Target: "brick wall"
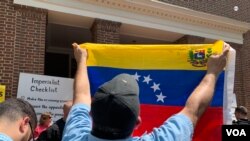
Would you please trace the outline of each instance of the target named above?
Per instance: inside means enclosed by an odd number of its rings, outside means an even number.
[[[10,97],[10,94],[12,86],[13,68],[13,59],[14,53],[13,55],[14,50],[14,46],[15,24],[15,11],[11,1],[10,0],[6,1],[0,1],[0,62],[1,60],[0,67],[0,84],[5,85],[6,85],[7,93],[7,97]]]
[[[249,109],[250,112],[250,74],[249,76],[250,70],[250,54],[249,56],[250,52],[250,30],[243,35],[244,40],[243,43],[243,47],[241,51],[241,59],[242,57],[241,61],[242,65],[241,66],[243,77],[243,85],[242,89],[243,87],[244,103],[245,101],[244,105]],[[250,118],[250,114],[248,114],[249,119]]]
[[[177,5],[179,6],[188,8],[199,11],[213,14],[235,19],[238,20],[248,22],[250,22],[250,1],[248,0],[159,0],[167,3]],[[237,6],[238,6],[238,11],[234,11],[234,7]]]
[[[4,0],[0,2],[0,62],[0,84],[6,85],[6,97],[16,97],[19,74],[21,72],[34,73],[39,74],[43,74],[44,70],[44,64],[45,42],[45,36],[47,15],[47,11],[41,9],[37,9],[23,6],[14,5],[12,0]]]
[[[120,29],[121,23],[117,22],[104,20],[100,19],[95,19],[94,23],[93,24],[91,29],[92,33],[93,42],[98,43],[120,43]]]

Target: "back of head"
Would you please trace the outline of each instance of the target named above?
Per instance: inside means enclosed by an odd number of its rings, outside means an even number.
[[[129,137],[132,133],[136,125],[140,109],[139,108],[139,88],[138,84],[134,78],[130,75],[126,74],[120,74],[115,77],[98,88],[91,105],[91,110],[93,121],[93,127],[92,134],[97,137],[105,139],[121,139]]]
[[[4,117],[10,120],[11,121],[16,121],[20,118],[22,118],[26,116],[28,116],[30,119],[31,127],[32,125],[33,129],[36,127],[37,123],[37,119],[35,111],[31,104],[28,103],[28,102],[21,99],[11,98],[9,99],[8,99],[2,103],[0,103],[0,118]]]
[[[242,106],[238,106],[237,108],[236,106],[235,112],[239,113],[244,116],[247,116],[248,111],[246,107]]]

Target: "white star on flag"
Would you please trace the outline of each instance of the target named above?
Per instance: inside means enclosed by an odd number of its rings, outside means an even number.
[[[149,77],[151,76],[149,74],[146,78],[144,75],[144,79],[143,82],[147,82],[145,83],[149,84],[149,81],[153,80]]]
[[[153,91],[155,92],[156,90],[160,90],[159,85],[160,87],[160,83],[158,84],[157,85],[154,81],[153,86],[150,87],[155,90]]]
[[[141,77],[141,75],[139,75],[138,76],[137,71],[133,76],[135,80],[139,81],[139,77]]]
[[[160,101],[163,103],[164,103],[164,98],[166,98],[166,96],[162,95],[162,91],[159,95],[155,95],[157,96],[157,102]]]

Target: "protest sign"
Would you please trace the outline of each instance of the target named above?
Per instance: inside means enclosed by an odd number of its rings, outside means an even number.
[[[51,112],[53,116],[53,121],[57,120],[63,116],[63,103],[68,100],[72,100],[73,92],[73,79],[67,78],[49,76],[24,73],[20,73],[18,87],[17,97],[25,100],[31,103],[33,106],[35,110],[38,117],[40,117],[41,113],[46,112]]]

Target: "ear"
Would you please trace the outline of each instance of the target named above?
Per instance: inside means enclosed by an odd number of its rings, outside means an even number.
[[[29,128],[29,124],[30,118],[26,116],[22,118],[24,119],[21,120],[20,126],[19,129],[20,127],[20,132],[25,133],[23,132],[27,132],[25,131]],[[27,129],[27,127],[28,127],[28,128]]]
[[[135,129],[137,129],[140,125],[142,121],[140,116],[138,116],[136,123]]]

